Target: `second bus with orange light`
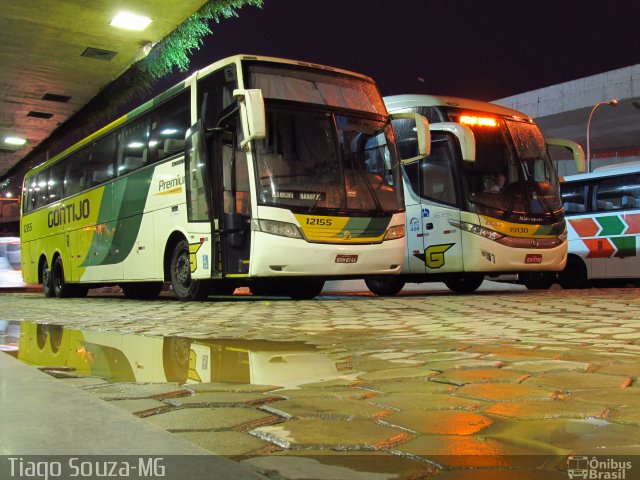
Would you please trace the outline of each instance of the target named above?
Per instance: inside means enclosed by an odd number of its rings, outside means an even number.
[[[556,169],[548,154],[544,138],[532,119],[523,113],[486,102],[449,97],[420,95],[398,95],[384,98],[389,112],[416,112],[426,117],[430,124],[432,147],[430,155],[421,161],[403,166],[407,225],[407,249],[401,276],[371,276],[365,280],[370,290],[379,295],[392,295],[400,291],[407,282],[443,281],[452,291],[463,293],[475,291],[487,275],[518,274],[519,280],[530,288],[543,288],[555,279],[555,272],[563,270],[567,256],[567,234]],[[394,122],[397,145],[405,154],[415,148],[415,133],[412,125]]]

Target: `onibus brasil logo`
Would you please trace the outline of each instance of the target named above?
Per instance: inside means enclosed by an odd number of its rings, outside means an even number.
[[[568,472],[569,479],[587,479],[610,480],[620,480],[631,479],[631,476],[627,477],[627,473],[632,467],[632,462],[628,461],[620,461],[615,459],[609,458],[604,459],[593,456],[569,456],[567,460]]]

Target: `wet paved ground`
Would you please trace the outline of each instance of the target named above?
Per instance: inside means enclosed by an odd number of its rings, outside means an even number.
[[[112,382],[76,370],[51,372],[62,379],[212,451],[235,458],[277,478],[430,479],[567,479],[567,455],[640,455],[640,300],[637,289],[599,289],[576,291],[554,289],[546,292],[500,291],[464,296],[441,292],[382,298],[359,295],[323,296],[314,301],[295,301],[238,296],[185,304],[168,297],[154,302],[126,301],[117,295],[65,300],[46,299],[40,295],[16,294],[0,296],[2,319],[62,324],[67,332],[81,331],[87,337],[98,330],[119,335],[122,346],[134,340],[168,335],[188,338],[192,354],[189,377],[196,378],[203,350],[211,357],[211,378],[200,378],[204,383],[163,383],[145,376],[153,369],[146,361],[128,358],[138,382]],[[237,383],[239,377],[253,378],[253,383]],[[640,472],[640,460],[627,479]],[[241,354],[233,363],[231,351]]]

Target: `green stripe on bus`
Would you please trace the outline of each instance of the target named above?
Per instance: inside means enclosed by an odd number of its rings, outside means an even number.
[[[611,216],[603,216],[595,218],[596,222],[602,226],[602,229],[598,236],[605,236],[618,235],[622,234],[626,227],[626,226],[622,220],[618,215],[613,215]]]
[[[636,257],[636,236],[632,235],[620,237],[615,237],[609,238],[615,246],[617,251],[614,257]]]
[[[384,234],[391,218],[367,218],[351,217],[343,229],[350,232],[353,238],[364,237],[377,237]]]

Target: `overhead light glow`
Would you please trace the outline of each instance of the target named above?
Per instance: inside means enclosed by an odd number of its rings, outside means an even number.
[[[463,124],[477,126],[483,126],[496,127],[497,123],[496,119],[491,117],[479,117],[475,116],[461,115],[460,118],[460,123]]]
[[[109,25],[125,29],[138,31],[142,31],[150,24],[152,20],[147,17],[126,12],[119,12],[113,19]]]
[[[178,130],[173,128],[169,128],[162,130],[160,133],[163,135],[170,135],[174,134],[178,132]]]
[[[129,149],[130,148],[141,148],[145,145],[142,142],[134,141],[128,144]]]
[[[11,137],[5,137],[4,141],[6,144],[15,145],[25,145],[27,141],[26,139],[17,137],[13,137],[9,136]]]

